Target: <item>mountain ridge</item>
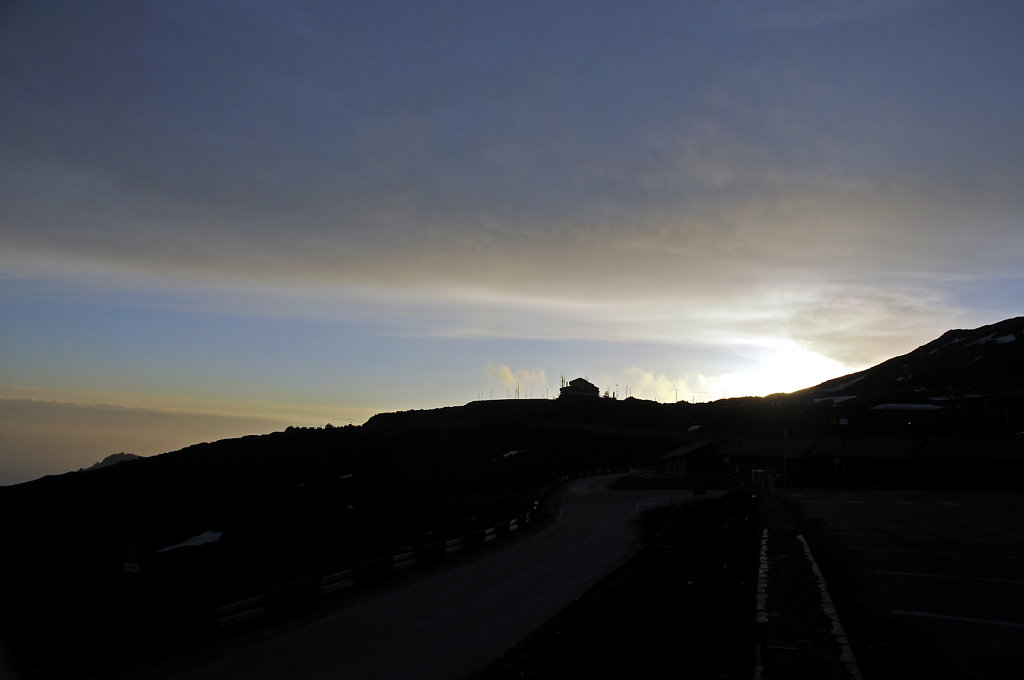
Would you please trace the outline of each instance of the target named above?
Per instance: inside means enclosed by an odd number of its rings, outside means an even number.
[[[792,394],[814,396],[844,394],[836,396],[865,396],[871,394],[904,394],[918,398],[947,398],[964,397],[976,392],[1008,391],[1018,393],[1024,391],[1024,317],[1019,316],[971,329],[953,329],[905,354],[894,357],[864,370],[835,378]]]

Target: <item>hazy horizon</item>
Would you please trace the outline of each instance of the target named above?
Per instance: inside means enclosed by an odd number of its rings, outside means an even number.
[[[1024,84],[1019,75],[1021,6],[959,2],[865,2],[850,6],[799,2],[651,4],[528,2],[507,6],[452,2],[346,6],[317,2],[240,4],[108,0],[95,2],[8,2],[0,10],[0,244],[0,484],[88,465],[113,452],[147,452],[284,426],[360,423],[375,412],[454,405],[492,396],[555,396],[560,377],[586,376],[602,389],[660,401],[697,401],[800,390],[907,352],[952,328],[972,328],[1022,314]]]

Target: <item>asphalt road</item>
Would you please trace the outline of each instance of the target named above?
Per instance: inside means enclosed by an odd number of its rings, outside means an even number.
[[[466,561],[423,577],[410,576],[370,596],[339,598],[337,606],[321,606],[308,613],[280,621],[269,620],[261,626],[151,667],[130,669],[123,677],[157,680],[308,678],[447,679],[464,677],[486,666],[633,554],[638,542],[636,515],[645,508],[690,499],[690,493],[655,491],[606,491],[615,475],[575,479],[562,496],[555,521],[543,530],[507,540],[480,559]]]
[[[860,605],[871,609],[880,620],[892,620],[898,628],[910,627],[929,640],[967,677],[998,678],[1018,676],[1024,660],[1024,494],[923,491],[837,491],[793,490],[789,496],[802,515],[817,521],[825,550],[838,557],[862,585]],[[899,641],[880,639],[876,645],[898,645]]]

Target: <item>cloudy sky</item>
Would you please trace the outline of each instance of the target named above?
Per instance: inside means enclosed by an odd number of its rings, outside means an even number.
[[[872,1],[658,2],[192,2],[26,1],[0,4],[0,484],[73,469],[123,449],[149,455],[199,441],[299,425],[360,423],[375,412],[460,404],[479,398],[554,397],[561,377],[583,376],[621,396],[696,401],[800,389],[906,352],[951,328],[973,327],[1021,314],[1024,190],[1024,85],[1020,3]]]

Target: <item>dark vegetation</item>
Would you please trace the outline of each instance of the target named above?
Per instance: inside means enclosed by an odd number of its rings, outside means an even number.
[[[301,429],[197,445],[175,452],[0,488],[5,560],[0,561],[0,631],[19,668],[57,673],[106,663],[215,633],[217,607],[263,592],[271,613],[317,596],[319,577],[351,568],[357,583],[387,576],[392,554],[414,549],[423,561],[443,554],[444,541],[457,537],[482,541],[483,530],[514,518],[526,519],[559,476],[595,470],[661,467],[664,455],[683,446],[700,445],[686,457],[687,485],[704,473],[750,478],[755,469],[779,480],[784,459],[789,485],[1017,489],[1024,483],[1024,318],[970,331],[954,331],[904,356],[799,393],[698,404],[662,404],[633,399],[511,400],[476,402],[460,407],[382,414],[359,427]],[[707,568],[719,559],[730,579],[745,558],[746,509],[732,502],[706,506],[714,516],[678,515],[640,560],[633,577],[623,573],[602,598],[609,618],[638,602],[680,602],[678,636],[657,628],[622,631],[637,651],[631,669],[647,668],[645,657],[690,640],[713,656],[723,649],[702,637],[707,631],[747,625],[730,619],[747,580],[715,582]],[[530,653],[521,670],[538,673],[561,663],[555,651]],[[219,540],[202,545],[163,550],[206,532],[218,532]],[[600,631],[582,627],[578,643]],[[698,678],[703,660],[690,661]],[[578,661],[576,646],[564,652]]]

